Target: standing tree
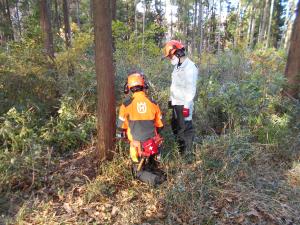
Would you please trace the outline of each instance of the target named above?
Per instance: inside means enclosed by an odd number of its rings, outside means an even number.
[[[285,74],[287,78],[288,82],[288,86],[286,92],[291,96],[295,98],[299,99],[300,83],[300,18],[299,14],[300,8],[300,0],[298,2],[296,14],[296,18],[294,22],[291,38],[287,64],[286,67]]]
[[[50,16],[50,12],[48,2],[47,0],[40,0],[40,23],[42,30],[42,34],[44,42],[44,47],[47,54],[50,58],[54,58],[53,36],[52,32]]]
[[[115,79],[114,73],[113,58],[112,54],[113,50],[112,45],[111,13],[110,0],[101,0],[103,1],[93,0],[94,29],[95,45],[95,59],[97,79],[98,111],[97,121],[98,137],[97,146],[100,160],[110,159],[112,156],[112,152],[114,149],[115,125],[115,119],[116,115],[115,108],[115,102],[114,83]]]
[[[71,30],[69,18],[69,7],[68,2],[67,0],[63,0],[63,5],[64,23],[64,29],[65,37],[66,47],[68,50],[71,46]],[[68,65],[68,76],[73,76],[74,74],[74,65],[69,60]]]
[[[0,33],[3,33],[3,35],[5,39],[5,41],[10,40],[14,40],[14,35],[12,22],[10,12],[10,6],[8,0],[0,0],[0,14],[1,18],[0,23]]]

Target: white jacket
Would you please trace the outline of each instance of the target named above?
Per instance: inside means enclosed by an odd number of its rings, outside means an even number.
[[[198,76],[198,69],[196,65],[188,58],[184,59],[186,60],[178,67],[176,64],[172,73],[172,81],[170,89],[170,99],[172,103],[172,105],[182,105],[190,110],[190,116],[184,119],[187,120],[192,120],[193,106],[194,105],[193,101],[196,93],[196,89]]]

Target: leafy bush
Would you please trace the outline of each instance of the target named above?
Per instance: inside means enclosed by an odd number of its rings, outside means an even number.
[[[20,181],[35,182],[29,176],[35,176],[41,172],[40,167],[42,163],[42,157],[46,155],[42,154],[43,148],[38,135],[38,128],[35,120],[35,116],[33,112],[29,110],[24,112],[18,112],[15,108],[11,108],[0,120],[0,187],[10,187],[10,185],[18,185]]]
[[[96,127],[95,124],[95,116],[90,115],[89,117],[81,117],[76,110],[75,106],[74,108],[75,103],[72,98],[68,97],[62,100],[60,109],[58,111],[59,115],[55,118],[51,118],[45,126],[41,128],[41,137],[43,141],[49,145],[55,147],[56,151],[64,152],[73,149],[79,148],[82,144],[91,139]]]

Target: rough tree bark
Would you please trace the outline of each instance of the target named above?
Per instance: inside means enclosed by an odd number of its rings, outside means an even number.
[[[50,58],[54,58],[53,36],[51,25],[50,12],[47,0],[40,0],[40,23],[42,30],[42,34],[44,42],[44,47],[47,54]]]
[[[116,20],[116,0],[111,0],[111,8],[112,16],[112,20]]]
[[[94,29],[95,41],[95,59],[97,79],[97,94],[98,98],[97,103],[98,108],[97,109],[97,121],[98,137],[97,148],[99,155],[99,160],[111,159],[114,148],[115,126],[115,119],[116,115],[115,108],[115,103],[114,82],[115,80],[112,51],[113,53],[112,44],[111,15],[110,4],[110,0],[93,0]]]
[[[198,25],[199,39],[197,48],[198,54],[200,61],[201,61],[202,48],[203,44],[203,25],[202,21],[203,13],[203,4],[202,0],[199,1],[199,6],[198,21]]]
[[[71,30],[69,16],[69,7],[68,2],[67,0],[63,0],[63,11],[64,23],[64,27],[65,39],[66,47],[68,50],[71,46]],[[68,76],[73,76],[74,74],[74,64],[73,66],[72,62],[68,61]]]
[[[299,93],[300,89],[300,14],[300,0],[297,5],[296,18],[294,22],[291,38],[290,45],[290,46],[287,63],[285,72],[285,76],[287,77],[288,82],[288,86],[286,89],[286,93],[291,96],[297,99],[300,99]]]
[[[271,3],[270,13],[269,20],[268,28],[267,33],[266,47],[269,47],[270,38],[271,34],[272,18],[273,16],[274,0],[272,0]]]

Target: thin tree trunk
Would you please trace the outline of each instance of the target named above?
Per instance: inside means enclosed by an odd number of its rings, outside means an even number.
[[[274,4],[274,0],[272,0],[271,3],[270,13],[269,20],[267,35],[266,45],[267,49],[269,46],[271,31],[272,22],[273,12]]]
[[[261,24],[261,28],[259,34],[258,43],[262,43],[265,39],[266,34],[267,20],[269,9],[268,11],[269,5],[269,0],[265,0],[265,3],[263,13]]]
[[[116,5],[116,0],[111,0],[111,6],[112,16],[112,20],[116,20],[116,8],[117,10]]]
[[[221,29],[222,23],[221,18],[222,20],[221,16],[222,10],[222,0],[219,0],[219,15],[220,13],[219,17],[220,15],[219,22],[219,26],[218,39],[218,43],[217,47],[218,45],[217,49],[219,55],[220,54],[221,34]]]
[[[10,12],[9,2],[6,0],[4,0],[0,2],[1,9],[2,11],[1,16],[3,17],[5,30],[4,35],[5,39],[8,40],[14,40],[14,33],[12,23]]]
[[[251,5],[249,11],[248,25],[247,36],[247,45],[250,46],[250,39],[252,26],[253,18],[253,5]]]
[[[64,23],[64,27],[65,39],[66,47],[68,50],[71,46],[71,31],[69,17],[69,7],[68,2],[67,0],[63,0]],[[73,76],[74,74],[74,64],[73,66],[72,62],[68,61],[68,76]]]
[[[192,36],[191,51],[192,55],[194,54],[195,46],[195,39],[197,32],[197,12],[198,0],[195,0],[194,3],[194,18],[193,23]]]
[[[19,0],[16,0],[16,4],[15,2],[16,7],[16,11],[17,25],[19,33],[19,38],[23,37],[22,36],[21,24],[20,20],[19,9]]]
[[[144,35],[145,31],[145,20],[146,10],[146,6],[144,5],[143,17],[142,21],[143,19],[142,30],[142,62],[144,62],[144,51],[145,39]],[[145,1],[143,1],[143,4],[145,4]]]
[[[95,59],[97,79],[97,94],[98,98],[97,119],[98,137],[97,148],[99,155],[99,160],[111,159],[114,150],[115,128],[115,120],[116,116],[115,107],[115,99],[114,86],[115,80],[112,51],[113,53],[112,44],[111,15],[110,4],[110,0],[93,0],[94,27],[95,41]]]
[[[136,41],[137,41],[138,26],[137,21],[137,12],[136,8],[137,6],[138,0],[135,0],[134,3],[134,18],[135,22],[134,20],[135,26],[135,30],[134,30]]]
[[[48,56],[51,58],[54,58],[53,36],[52,32],[50,15],[50,11],[48,5],[48,1],[46,0],[40,0],[40,24],[42,29],[42,33],[44,41],[44,47]]]
[[[202,0],[199,1],[199,6],[198,23],[198,27],[200,40],[198,42],[198,55],[201,62],[202,47],[203,45],[203,25],[202,21],[203,13],[203,4]]]
[[[80,22],[80,0],[76,0],[76,11],[77,25],[80,30],[81,25]]]
[[[288,57],[285,73],[285,75],[287,78],[288,82],[288,86],[286,90],[287,94],[295,98],[300,99],[299,93],[300,89],[300,14],[300,1],[298,1],[297,9],[296,14],[296,18],[294,22],[291,39],[291,42]]]
[[[71,31],[69,17],[69,7],[68,2],[67,0],[63,0],[63,8],[64,24],[64,29],[66,45],[67,48],[71,47]]]
[[[249,44],[250,48],[253,48],[254,46],[254,38],[256,23],[256,18],[255,13],[253,13],[252,23],[251,26],[250,39]],[[257,11],[255,10],[253,10],[253,12]]]
[[[54,2],[55,14],[54,23],[55,21],[55,26],[54,26],[60,34],[61,20],[59,10],[58,2],[57,1],[59,0],[55,0]]]

